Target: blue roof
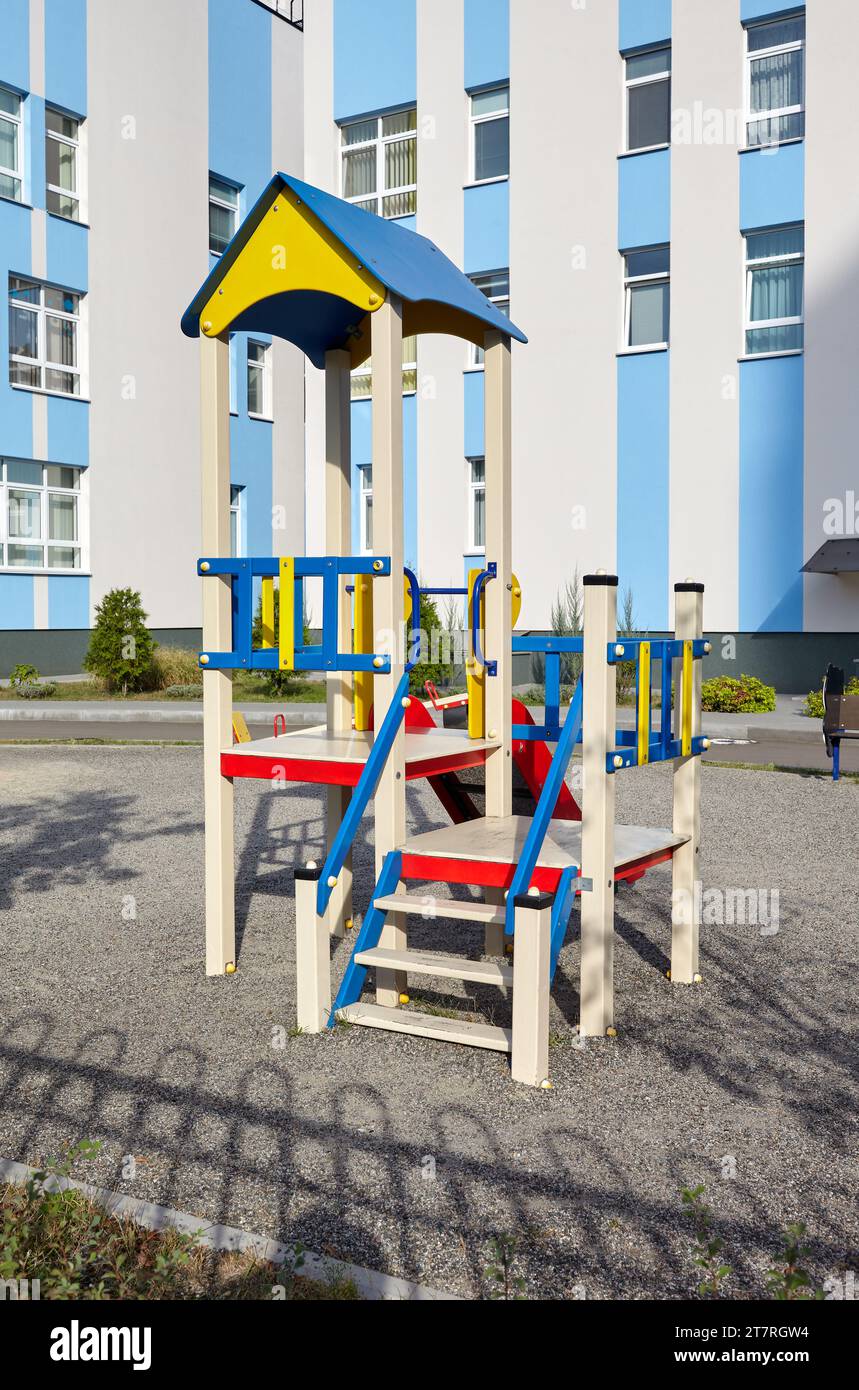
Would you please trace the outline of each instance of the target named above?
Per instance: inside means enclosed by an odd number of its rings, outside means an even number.
[[[278,173],[272,180],[205,281],[182,318],[182,330],[189,337],[199,336],[200,314],[266,214],[274,199],[289,187],[344,246],[387,288],[407,303],[447,307],[519,341],[528,342],[524,334],[484,296],[460,269],[431,241],[393,221],[379,217],[289,175]],[[318,366],[323,366],[326,351],[347,347],[355,336],[356,307],[330,294],[294,292],[271,296],[250,307],[229,326],[232,331],[262,331],[294,342]]]

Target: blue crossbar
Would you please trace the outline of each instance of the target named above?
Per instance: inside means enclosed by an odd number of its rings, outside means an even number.
[[[524,847],[508,891],[505,931],[506,935],[512,935],[514,931],[516,897],[527,892],[557,803],[563,781],[582,727],[583,709],[583,685],[580,677],[535,811]]]
[[[581,872],[579,868],[572,866],[563,871],[557,887],[552,910],[551,929],[550,984],[554,981],[558,960],[567,932],[571,910],[576,891],[576,881]]]
[[[356,831],[368,804],[374,795],[383,770],[389,756],[399,729],[405,717],[405,702],[410,684],[408,674],[404,674],[380,728],[374,734],[373,745],[361,776],[355,788],[328,855],[317,887],[317,912],[320,916],[325,913],[333,890],[327,880],[338,878],[352,845]]]

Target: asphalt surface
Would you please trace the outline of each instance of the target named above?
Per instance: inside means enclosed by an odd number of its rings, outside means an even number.
[[[857,1268],[855,974],[859,786],[786,774],[707,767],[704,771],[702,877],[707,888],[780,891],[779,930],[765,934],[759,924],[702,927],[702,986],[682,989],[665,980],[670,936],[670,873],[661,868],[618,895],[616,973],[618,1039],[577,1043],[578,942],[574,919],[552,996],[551,1092],[515,1086],[500,1055],[351,1027],[318,1037],[289,1036],[294,1019],[293,865],[322,850],[322,794],[243,782],[236,791],[239,969],[235,976],[207,980],[203,972],[203,871],[201,757],[193,748],[43,748],[0,747],[0,1156],[35,1164],[82,1136],[104,1142],[99,1159],[75,1170],[85,1180],[471,1297],[486,1296],[493,1236],[514,1233],[527,1297],[676,1298],[691,1294],[698,1279],[679,1189],[703,1181],[731,1272],[725,1293],[759,1297],[788,1222],[807,1222],[814,1282]],[[670,771],[657,766],[617,778],[618,820],[645,825],[670,824]],[[488,989],[451,1000],[451,985],[428,981],[425,997],[504,1023],[510,1004]],[[481,951],[473,926],[423,921],[414,928],[414,945]],[[444,820],[427,787],[409,788],[410,823],[428,829]],[[373,885],[369,824],[356,847],[357,903],[364,906]],[[345,967],[348,941],[335,952],[335,979]]]

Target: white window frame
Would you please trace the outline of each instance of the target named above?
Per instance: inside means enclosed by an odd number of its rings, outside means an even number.
[[[46,103],[46,111],[53,111],[59,115],[75,122],[77,126],[77,138],[73,139],[49,130],[46,123],[45,132],[46,144],[49,139],[72,147],[76,150],[75,160],[76,186],[74,190],[65,190],[47,182],[47,164],[46,168],[46,191],[74,200],[77,205],[77,218],[48,209],[50,215],[60,217],[68,221],[86,223],[85,180],[85,156],[86,152],[85,123],[82,117]]]
[[[233,224],[230,242],[235,235],[240,221],[241,199],[241,186],[225,178],[210,171],[209,176],[209,190],[207,207],[217,206],[229,212],[233,218]],[[233,190],[235,194],[235,204],[229,203],[212,193],[211,186],[213,182]],[[212,234],[209,220],[209,253],[220,258],[223,253],[212,249],[211,244]]]
[[[351,203],[384,218],[384,199],[414,193],[414,210],[386,220],[396,220],[417,215],[417,182],[392,188],[385,188],[386,168],[386,147],[412,137],[417,155],[417,106],[408,106],[385,111],[377,117],[370,117],[363,120],[343,122],[339,126],[341,145],[341,196],[345,197],[347,155],[376,147],[376,194],[361,195],[344,199]],[[352,126],[365,124],[376,119],[376,137],[350,145],[343,144],[342,132]],[[414,111],[415,121],[415,130],[386,136],[383,132],[385,119]]]
[[[506,275],[507,279],[507,293],[503,294],[486,295],[488,302],[498,309],[503,305],[507,305],[507,316],[510,317],[510,275],[509,268],[504,267],[495,271],[475,273],[469,276],[474,285],[483,292],[479,282]],[[484,348],[470,342],[468,370],[481,371],[485,370]]]
[[[250,418],[271,422],[273,418],[272,371],[272,345],[249,336],[247,342],[246,365],[248,389],[248,413]],[[250,380],[252,370],[261,372],[262,380],[263,407],[261,412],[250,411]],[[261,362],[252,360],[250,354],[251,346],[261,348],[263,353]]]
[[[504,119],[510,121],[510,81],[468,94],[469,114],[469,184],[476,186],[509,181],[509,164],[507,174],[493,176],[489,178],[478,179],[476,175],[476,128],[480,125]],[[482,115],[474,115],[474,98],[502,91],[507,91],[507,103],[505,108]]]
[[[369,503],[372,512],[373,494],[372,465],[362,465],[359,469],[360,476],[359,525],[359,541],[360,551],[362,555],[372,554],[372,548],[367,543],[367,536],[368,528],[367,523],[368,511],[367,504]]]
[[[779,349],[750,352],[748,346],[748,335],[752,332],[778,328],[799,326],[804,328],[805,286],[804,275],[802,290],[802,312],[797,316],[765,320],[752,320],[751,315],[753,284],[753,271],[769,266],[805,263],[805,250],[768,257],[749,258],[748,235],[756,235],[754,231],[744,236],[745,279],[743,352],[745,357],[752,358],[779,355],[800,355],[805,348]],[[804,228],[804,223],[792,223],[769,230],[786,232]]]
[[[232,558],[240,558],[244,555],[243,532],[243,522],[245,498],[245,489],[244,485],[231,484],[230,491],[230,508],[231,530],[232,534],[232,518],[235,517],[235,533],[236,537],[235,554]]]
[[[624,310],[622,352],[632,354],[644,352],[666,350],[670,345],[670,328],[668,341],[633,345],[630,344],[632,301],[633,297],[632,290],[640,285],[663,283],[668,286],[669,298],[669,320],[670,318],[670,284],[671,280],[670,261],[670,244],[659,246],[630,249],[623,253],[624,291]],[[647,251],[666,249],[669,253],[669,270],[642,276],[630,276],[627,272],[627,257]]]
[[[81,575],[88,573],[88,490],[84,482],[89,470],[71,465],[56,465],[35,460],[0,457],[0,572],[14,574]],[[9,535],[9,489],[16,491],[38,493],[40,497],[40,539],[32,541]],[[75,567],[40,565],[9,565],[7,547],[11,545],[39,545],[46,561],[50,550],[73,549],[79,553],[79,564]],[[74,497],[76,501],[76,539],[72,541],[58,541],[49,539],[49,498],[53,496]],[[40,464],[42,471],[42,483],[14,482],[7,479],[6,464],[17,462]],[[54,466],[71,467],[77,477],[77,486],[69,489],[47,482],[47,469]]]
[[[10,198],[6,195],[0,195],[7,201],[23,202],[24,194],[24,167],[25,153],[24,130],[24,97],[18,92],[4,84],[0,84],[4,90],[18,102],[17,115],[1,111],[0,116],[9,123],[17,126],[18,169],[12,169],[0,165],[0,173],[18,182],[18,196]]]
[[[476,555],[485,553],[486,497],[486,487],[485,456],[476,456],[468,458],[468,553]],[[475,524],[476,501],[479,494],[483,495],[484,540],[481,542],[477,540]],[[483,480],[475,480],[475,465],[483,465]]]
[[[670,144],[671,119],[669,98],[669,140],[654,145],[632,147],[629,142],[630,114],[630,92],[634,89],[666,81],[670,85],[673,77],[672,66],[673,58],[672,47],[669,43],[657,45],[650,49],[623,56],[624,66],[624,126],[622,147],[625,153],[640,154],[667,148]],[[629,60],[658,52],[666,52],[668,56],[668,71],[648,75],[643,77],[630,79],[627,75]]]
[[[12,389],[38,392],[67,399],[87,401],[88,379],[85,367],[86,340],[84,310],[86,295],[69,287],[35,279],[31,276],[9,274],[7,293],[7,313],[14,307],[34,314],[37,319],[37,357],[31,358],[11,353],[11,342],[8,363],[17,362],[29,368],[39,368],[40,384],[36,386],[11,381],[11,369],[9,378]],[[47,315],[74,324],[77,365],[73,367],[50,361],[46,358],[47,342]],[[77,314],[46,307],[44,293],[45,289],[55,289],[62,293],[74,294],[79,302]],[[40,289],[39,305],[31,304],[12,298],[11,283],[12,278]],[[59,372],[76,377],[78,384],[78,392],[61,391],[46,385],[46,374],[48,370]]]
[[[751,113],[752,63],[759,60],[795,51],[806,51],[806,38],[792,42],[779,44],[766,49],[749,50],[749,34],[792,18],[805,18],[804,10],[802,14],[784,16],[746,25],[744,41],[746,59],[744,70],[744,105],[746,118],[745,139],[747,149],[773,148],[780,143],[789,143],[804,139],[804,135],[787,137],[782,141],[770,141],[751,144],[749,140],[750,125],[791,115],[804,115],[806,110],[807,67],[804,55],[802,66],[802,98],[800,104],[764,112]]]

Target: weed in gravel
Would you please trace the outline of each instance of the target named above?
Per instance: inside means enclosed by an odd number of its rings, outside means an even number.
[[[703,1201],[704,1185],[700,1185],[682,1190],[682,1200],[693,1223],[695,1238],[693,1259],[705,1276],[698,1285],[699,1296],[716,1298],[720,1296],[723,1283],[731,1275],[731,1267],[722,1263],[722,1252],[724,1244],[721,1238],[713,1234],[713,1210]]]
[[[510,1301],[520,1301],[525,1299],[526,1282],[524,1278],[515,1274],[514,1268],[518,1245],[516,1238],[508,1233],[500,1233],[490,1241],[490,1257],[492,1262],[486,1267],[485,1274],[494,1286],[488,1297],[493,1300]]]
[[[800,1222],[789,1225],[784,1235],[780,1264],[767,1272],[766,1281],[772,1298],[779,1301],[813,1301],[823,1300],[825,1296],[823,1290],[813,1290],[809,1276],[799,1263],[810,1251],[801,1242],[806,1233],[806,1225]]]

